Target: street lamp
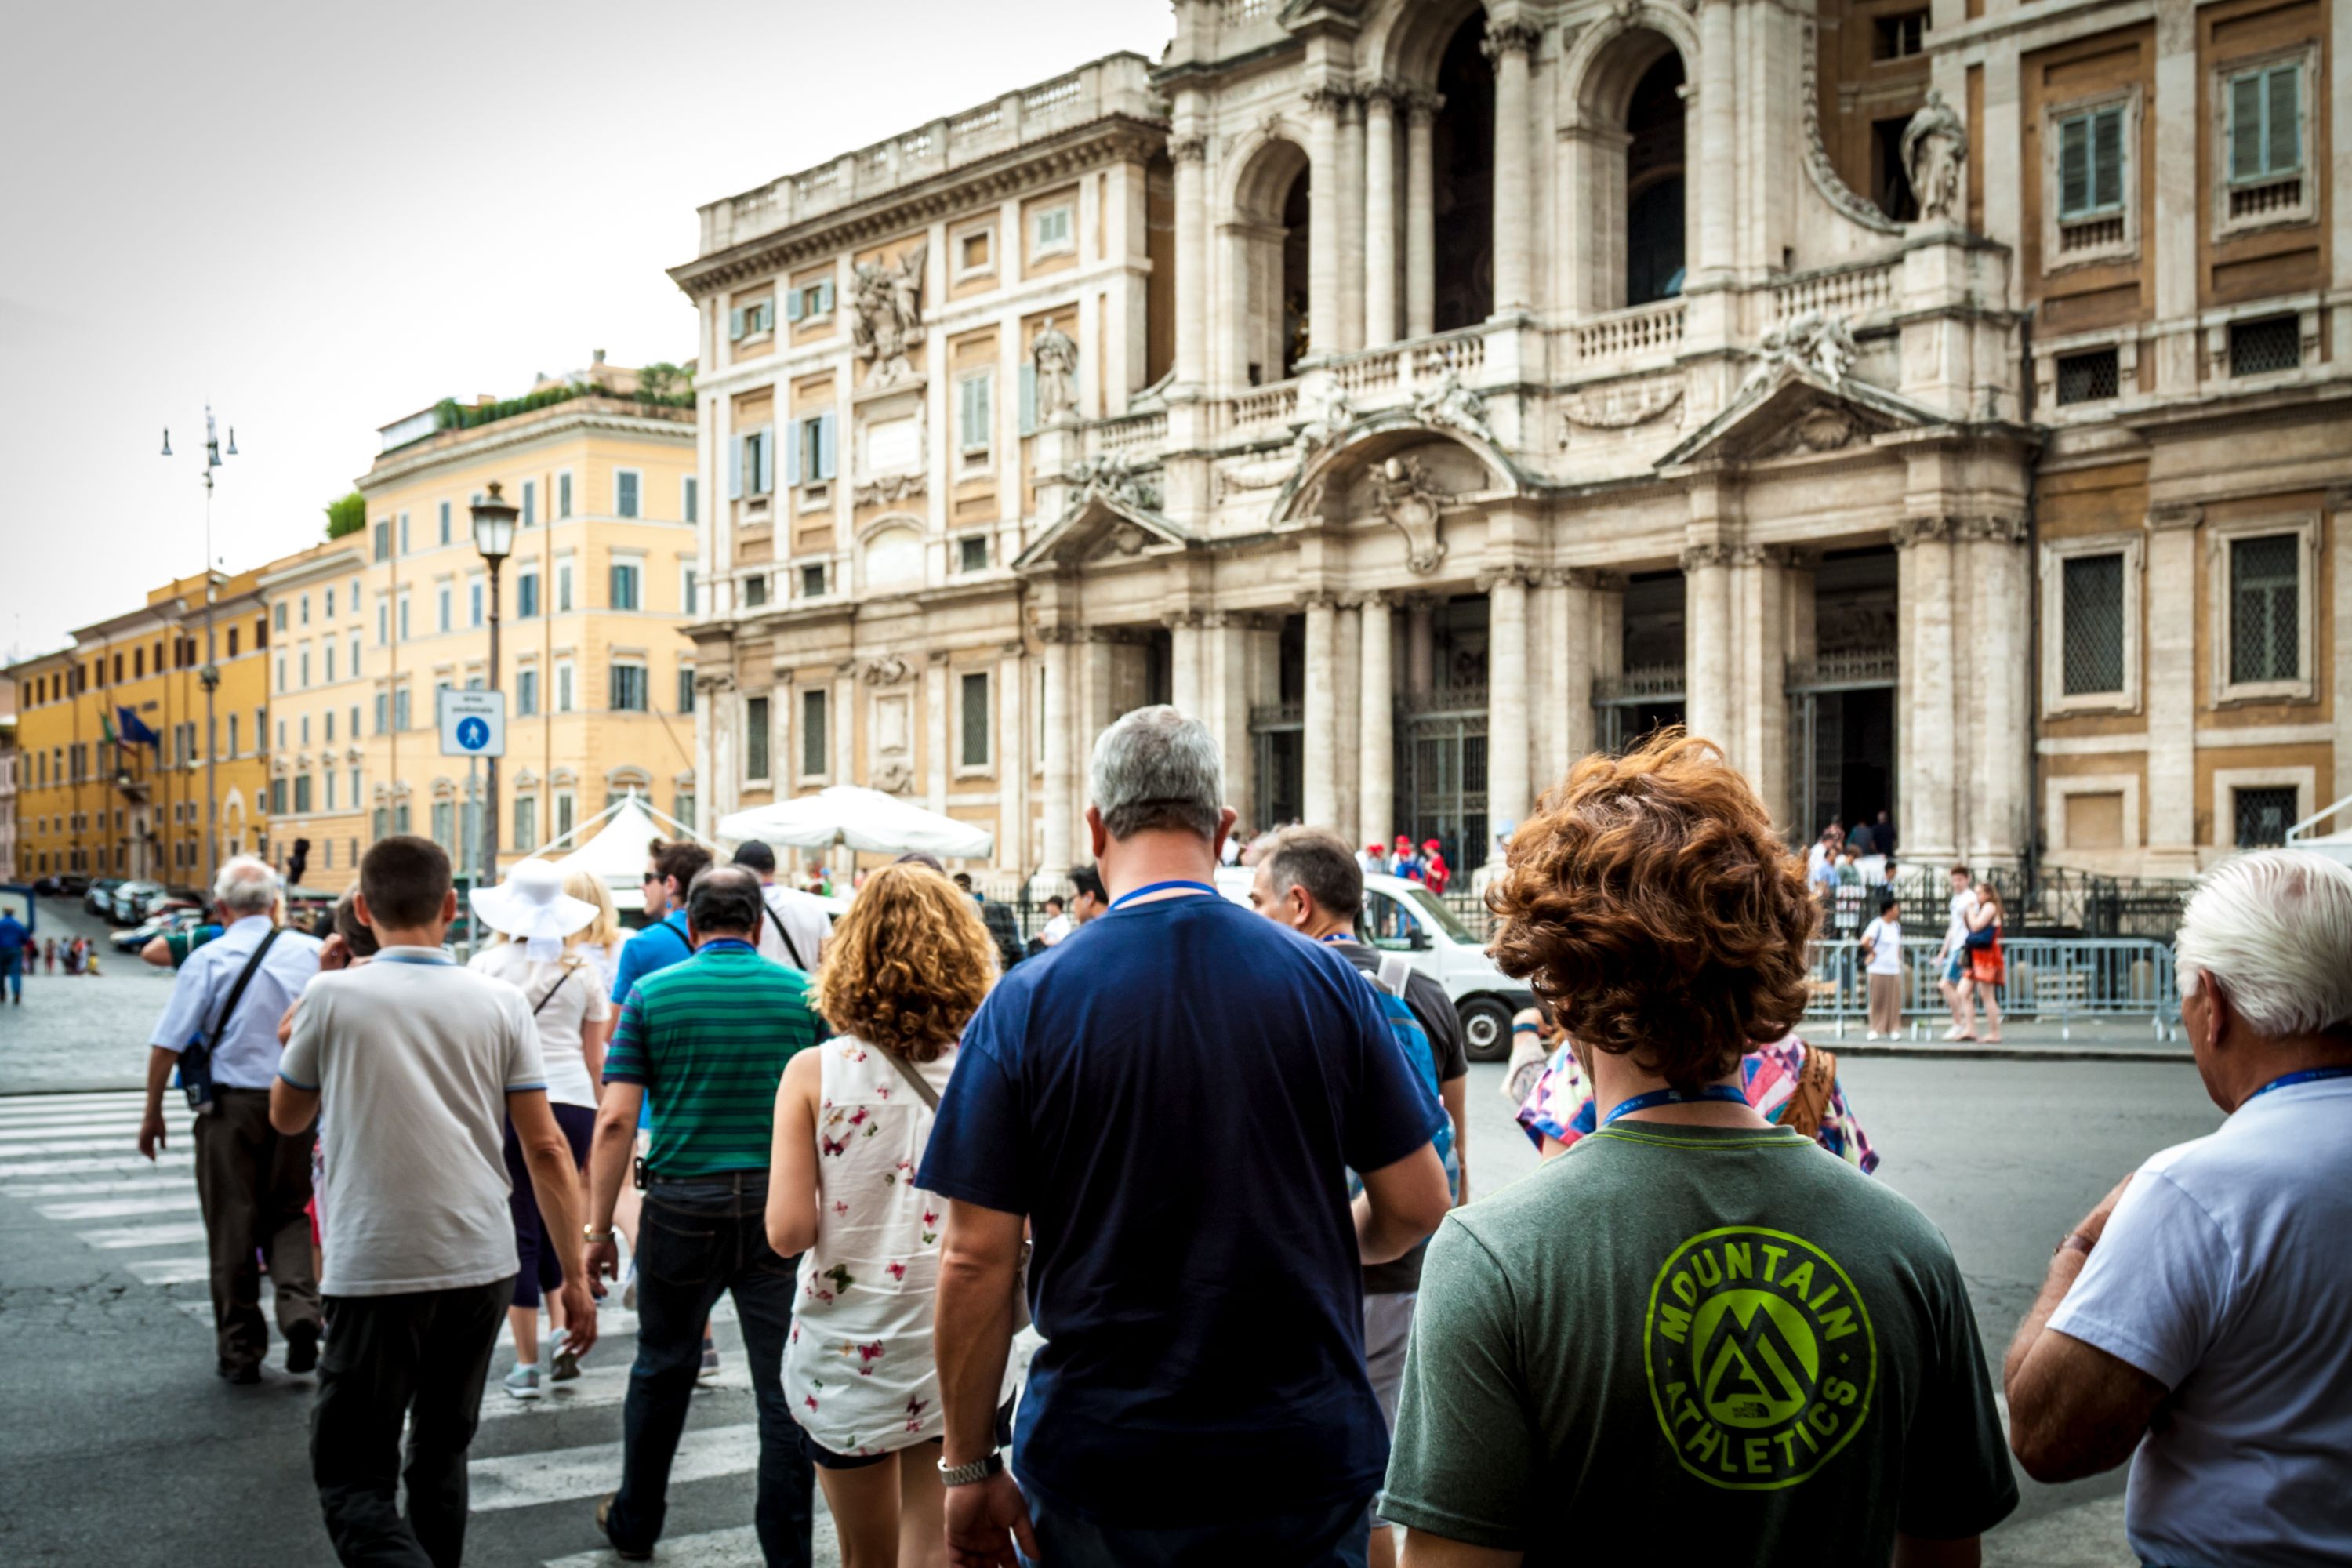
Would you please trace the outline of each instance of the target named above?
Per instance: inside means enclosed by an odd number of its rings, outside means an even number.
[[[205,885],[208,889],[217,879],[219,865],[219,813],[215,767],[216,734],[214,698],[221,678],[215,657],[214,616],[217,584],[211,544],[214,469],[220,468],[225,456],[238,456],[232,426],[225,451],[220,441],[213,412],[207,403],[205,408],[206,442],[203,474],[205,495],[205,658],[197,677],[205,695],[205,755],[206,804]],[[168,458],[173,456],[166,426],[160,456]]]
[[[473,502],[470,509],[475,544],[488,569],[489,647],[488,658],[488,689],[494,692],[501,690],[499,636],[499,572],[504,561],[513,550],[519,508],[504,500],[500,482],[491,481],[485,499]],[[499,849],[499,757],[486,758],[486,790],[482,839],[483,860],[479,886],[488,886],[496,881]]]

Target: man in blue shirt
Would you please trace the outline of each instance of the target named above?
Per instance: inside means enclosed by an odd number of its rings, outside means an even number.
[[[693,951],[685,912],[686,894],[695,877],[713,863],[709,849],[690,841],[665,842],[657,840],[648,847],[648,862],[644,879],[645,911],[650,922],[623,945],[610,997],[616,1010],[625,1004],[638,979],[691,957]]]
[[[1186,1560],[1360,1565],[1388,1442],[1361,1353],[1361,1265],[1397,1258],[1429,1234],[1448,1210],[1447,1178],[1431,1142],[1444,1117],[1384,1023],[1371,990],[1343,957],[1218,897],[1212,881],[1234,813],[1223,808],[1220,755],[1206,728],[1165,706],[1135,710],[1104,733],[1092,758],[1087,819],[1111,909],[1005,977],[970,1024],[916,1183],[949,1200],[936,1310],[949,1544],[958,1562],[1008,1563],[1013,1543],[1058,1568],[1133,1568]],[[1030,1296],[1045,1340],[1020,1406],[1013,1482],[995,1447],[996,1398],[1009,1347],[1024,1218],[1034,1236]],[[1363,1173],[1364,1194],[1350,1205],[1349,1169]]]
[[[4,980],[12,993],[12,1003],[21,1005],[23,969],[27,929],[11,911],[0,909],[0,980]]]
[[[279,1330],[287,1337],[287,1371],[306,1373],[316,1366],[321,1321],[309,1221],[311,1134],[280,1135],[269,1124],[269,1093],[280,1063],[277,1024],[319,971],[320,941],[274,924],[280,889],[277,874],[263,861],[241,855],[223,864],[213,892],[223,934],[192,954],[177,973],[166,1009],[152,1032],[139,1152],[152,1161],[168,1143],[162,1096],[188,1046],[199,1040],[211,1043],[211,1099],[195,1119],[194,1133],[198,1194],[208,1245],[219,1375],[237,1384],[257,1384],[269,1335],[260,1307],[257,1250],[267,1255]],[[231,1013],[231,994],[250,964],[252,976]]]

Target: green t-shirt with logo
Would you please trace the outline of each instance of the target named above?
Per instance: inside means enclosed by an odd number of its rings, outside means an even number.
[[[1896,1532],[1945,1540],[1980,1534],[2013,1510],[2018,1495],[1975,1322],[1956,1261],[1941,1235],[1906,1199],[1795,1133],[1629,1121],[1586,1138],[1535,1173],[1449,1216],[1429,1246],[1380,1514],[1391,1522],[1477,1546],[1525,1552],[1529,1564],[1674,1560],[1714,1563],[1888,1562]]]

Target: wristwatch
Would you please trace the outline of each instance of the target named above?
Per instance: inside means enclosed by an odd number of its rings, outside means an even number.
[[[2091,1254],[2095,1244],[2093,1239],[2077,1231],[2067,1233],[2053,1250],[2053,1254],[2073,1250],[2087,1258]]]
[[[583,1224],[582,1228],[583,1240],[592,1245],[598,1245],[614,1240],[614,1233],[611,1228],[599,1232],[592,1226]]]
[[[942,1458],[938,1464],[943,1488],[952,1488],[978,1484],[1003,1471],[1004,1468],[1001,1451],[993,1449],[981,1458],[965,1464],[950,1467]]]

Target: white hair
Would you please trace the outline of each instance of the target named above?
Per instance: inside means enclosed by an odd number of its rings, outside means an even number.
[[[277,872],[267,863],[247,854],[231,858],[221,866],[213,888],[214,900],[231,913],[242,917],[273,913],[280,887]]]
[[[2276,1038],[2315,1034],[2352,1019],[2352,868],[2309,850],[2270,849],[2242,855],[2222,863],[2205,878],[2185,909],[2176,944],[2177,982],[2184,997],[2197,993],[2202,973],[2210,973],[2227,993],[2230,1004],[2258,1032]]]
[[[1091,797],[1111,838],[1121,841],[1146,830],[1177,828],[1214,839],[1223,807],[1221,752],[1205,726],[1165,704],[1130,710],[1100,735],[1092,753],[1088,782]]]

